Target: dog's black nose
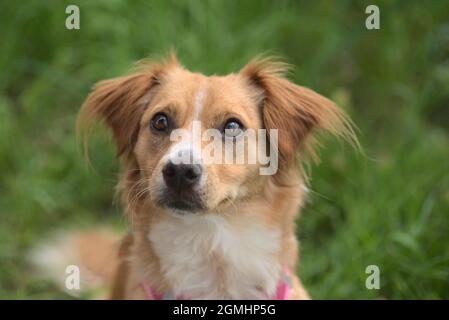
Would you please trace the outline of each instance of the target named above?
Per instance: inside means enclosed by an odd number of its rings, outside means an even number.
[[[179,191],[183,188],[191,187],[198,182],[200,178],[202,173],[202,169],[201,165],[197,164],[174,164],[173,162],[169,161],[165,166],[162,171],[164,180],[167,186],[168,187]]]

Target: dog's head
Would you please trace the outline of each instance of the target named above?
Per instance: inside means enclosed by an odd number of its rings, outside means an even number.
[[[155,205],[176,213],[218,212],[230,205],[259,193],[270,176],[261,173],[261,168],[271,167],[267,174],[275,178],[294,165],[296,151],[309,149],[314,129],[320,128],[339,136],[350,136],[352,132],[347,118],[332,102],[311,90],[294,84],[282,77],[287,65],[268,59],[256,59],[249,63],[238,73],[225,76],[206,76],[188,71],[181,66],[175,57],[171,56],[166,62],[146,64],[132,75],[99,82],[82,107],[79,123],[83,125],[102,119],[112,129],[119,154],[135,166],[127,169],[138,171],[138,179],[134,182],[142,194],[147,194]],[[260,162],[262,154],[268,157],[269,162]]]

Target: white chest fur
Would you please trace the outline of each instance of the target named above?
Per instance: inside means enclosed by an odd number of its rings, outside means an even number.
[[[162,270],[175,296],[183,296],[192,299],[263,299],[275,292],[277,283],[281,270],[281,266],[277,255],[280,249],[280,230],[271,229],[253,221],[244,223],[231,224],[222,217],[212,214],[204,216],[183,216],[158,222],[150,231],[149,238],[160,261]]]

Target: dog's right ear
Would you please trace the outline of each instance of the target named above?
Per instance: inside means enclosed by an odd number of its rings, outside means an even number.
[[[179,66],[175,56],[171,55],[170,59],[165,63],[154,64],[154,63],[141,65],[139,71],[131,75],[102,81],[98,82],[83,104],[77,120],[77,132],[82,134],[85,152],[87,151],[87,143],[89,135],[93,127],[100,121],[104,121],[112,131],[117,148],[117,155],[129,154],[132,150],[138,136],[140,119],[149,101],[151,91],[160,84],[161,78],[169,68]]]
[[[288,65],[275,59],[269,58],[256,58],[246,65],[240,72],[252,88],[255,99],[261,107],[261,115],[265,128],[269,130],[276,129],[279,133],[278,148],[280,163],[287,166],[296,163],[295,159],[298,149],[307,153],[313,158],[317,159],[313,148],[314,136],[314,131],[318,129],[343,138],[358,147],[357,139],[352,127],[352,123],[348,116],[330,100],[310,89],[295,84],[287,79],[284,75],[288,69]]]

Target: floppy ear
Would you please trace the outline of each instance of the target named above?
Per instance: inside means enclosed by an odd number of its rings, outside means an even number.
[[[316,129],[322,129],[336,136],[342,137],[355,143],[355,136],[349,117],[330,100],[307,88],[299,86],[287,80],[284,75],[288,68],[287,64],[269,58],[253,60],[240,71],[240,75],[246,78],[255,91],[257,98],[261,105],[263,122],[266,129],[278,129],[278,148],[280,164],[292,164],[297,150],[302,149],[309,153],[312,157],[317,158],[311,144],[315,141],[311,133]]]
[[[176,56],[172,55],[170,62],[163,64],[145,64],[140,67],[140,71],[130,75],[102,81],[98,82],[83,104],[77,122],[78,133],[83,132],[83,136],[85,151],[87,147],[87,140],[93,126],[99,121],[104,121],[111,129],[116,143],[118,156],[131,152],[136,141],[139,130],[139,123],[145,108],[149,101],[151,90],[159,84],[161,75],[170,67],[177,64]]]

